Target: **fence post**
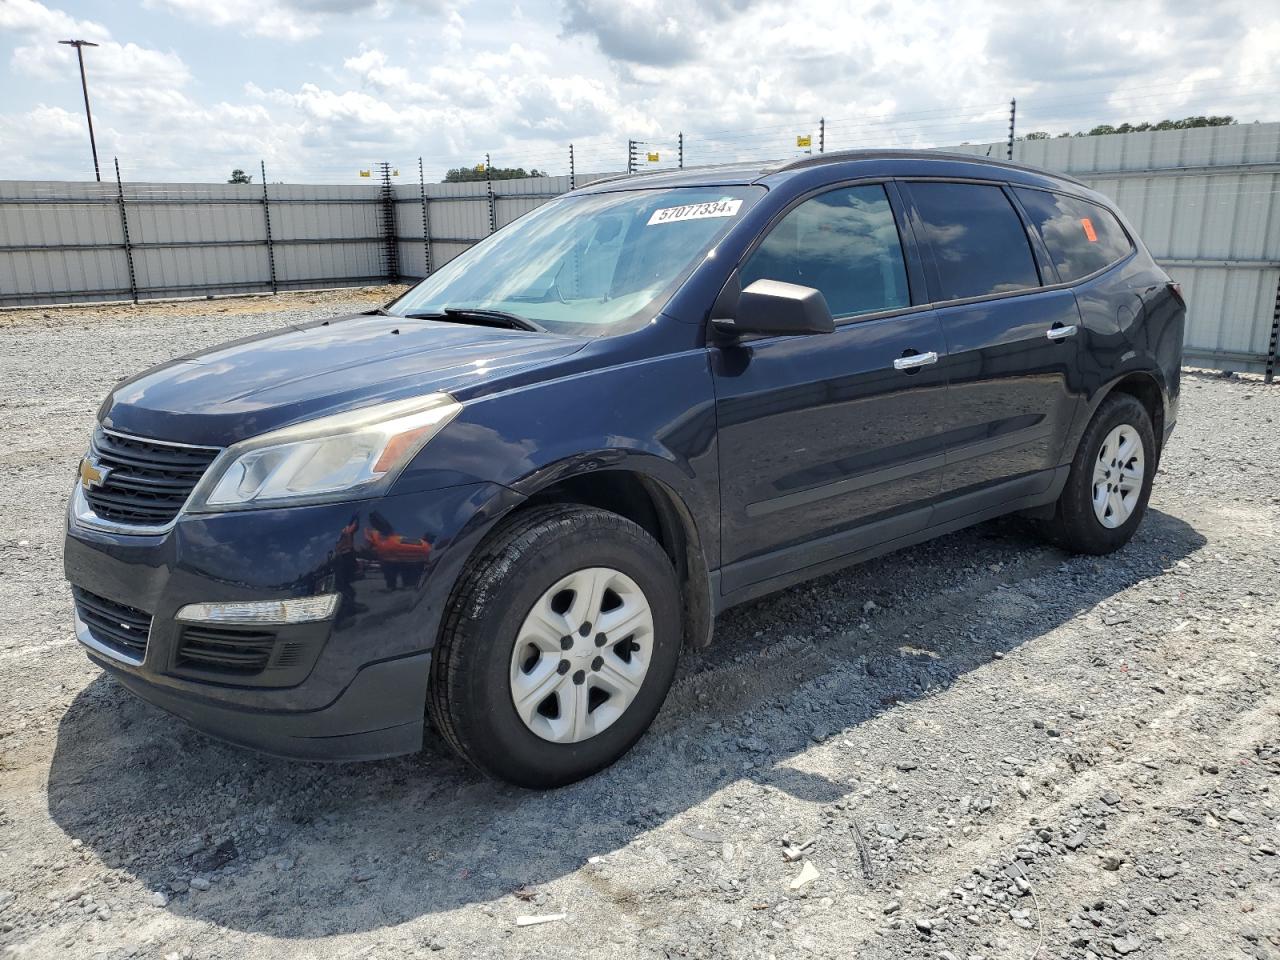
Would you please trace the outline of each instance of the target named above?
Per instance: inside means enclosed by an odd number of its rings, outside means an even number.
[[[380,197],[383,221],[383,236],[386,253],[386,276],[389,282],[396,282],[400,275],[398,260],[398,240],[396,228],[395,200],[392,187],[390,162],[385,161],[378,164],[382,183]]]
[[[490,235],[496,231],[496,208],[491,169],[490,153],[486,153],[485,165]]]
[[[1270,384],[1274,381],[1275,371],[1280,350],[1280,280],[1278,280],[1276,296],[1273,314],[1273,324],[1271,329],[1268,352],[1265,367],[1264,382]]]
[[[1012,161],[1013,157],[1015,136],[1016,98],[1010,100],[1009,131],[1007,149],[1007,160]]]
[[[822,154],[825,150],[825,118],[821,117],[819,125],[819,153]]]
[[[628,139],[628,160],[627,171],[628,175],[634,174],[637,160],[637,151],[638,141]]]
[[[569,145],[569,168],[570,190],[576,189],[576,178],[574,154],[574,147],[571,142]]]
[[[260,159],[260,169],[263,195],[262,199],[263,207],[269,267],[269,274],[272,293],[277,295],[278,291],[277,274],[274,253],[271,220],[266,176],[265,171],[265,162]]]
[[[684,144],[683,132],[678,133],[678,165],[680,169],[683,169],[684,163],[683,164]]]
[[[129,279],[131,296],[134,303],[138,303],[138,291],[124,196],[118,158],[113,158],[117,182],[118,198],[118,204],[121,221],[124,250],[125,250]]]
[[[423,161],[420,156],[418,163],[419,168],[424,254],[424,276],[430,276],[432,269],[430,239],[430,222],[427,195],[425,189],[425,183]]]

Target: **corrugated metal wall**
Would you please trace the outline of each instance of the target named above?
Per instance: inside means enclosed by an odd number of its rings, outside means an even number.
[[[378,185],[326,186],[270,185],[265,205],[261,184],[124,184],[123,189],[129,244],[126,250],[119,194],[114,184],[0,181],[0,305],[248,292],[272,289],[271,262],[278,289],[364,284],[386,279],[389,271],[384,198]],[[1154,255],[1184,287],[1189,303],[1187,357],[1203,364],[1262,371],[1270,349],[1280,267],[1280,122],[1174,131],[1015,142],[1013,159],[1074,175],[1114,199],[1133,222]],[[396,183],[391,190],[399,275],[416,278],[448,262],[491,231],[491,221],[498,228],[569,188],[568,176],[493,182],[491,201],[486,183]],[[949,150],[1003,158],[1006,144],[966,144]],[[579,186],[606,175],[578,176]],[[271,222],[271,244],[267,242],[267,212]],[[430,237],[424,240],[424,206]]]
[[[278,289],[350,285],[386,279],[378,187],[270,185],[265,203],[262,185],[107,183],[0,181],[0,305],[187,296],[272,290],[272,259]],[[271,245],[267,241],[267,212],[271,219]]]
[[[387,241],[383,229],[384,197],[378,185],[325,186],[269,184],[265,201],[261,185],[125,183],[122,188],[106,183],[0,181],[0,306],[265,291],[274,285],[277,289],[354,285],[388,279]],[[399,274],[411,278],[425,275],[427,247],[423,242],[423,192],[429,209],[431,264],[438,268],[491,232],[488,186],[482,182],[393,185],[393,201]],[[569,188],[568,176],[493,182],[493,223],[499,228]],[[580,185],[604,175],[578,177]],[[266,237],[269,213],[272,242]]]
[[[1270,348],[1280,276],[1280,124],[1268,123],[1143,133],[1014,142],[1014,160],[1070,174],[1114,200],[1133,223],[1153,255],[1182,286],[1188,301],[1187,357],[1194,362],[1240,370],[1263,371]],[[1005,143],[956,146],[954,151],[1005,157]]]

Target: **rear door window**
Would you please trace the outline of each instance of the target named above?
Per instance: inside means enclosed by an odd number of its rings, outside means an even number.
[[[908,307],[910,298],[902,248],[893,213],[883,185],[871,184],[836,189],[804,201],[790,211],[775,227],[741,267],[740,276],[743,288],[760,279],[770,279],[816,288],[822,292],[834,317],[843,317]]]
[[[914,225],[918,240],[932,250],[938,288],[936,299],[943,301],[985,296],[1037,287],[1040,282],[1027,235],[1020,217],[1001,188],[993,185],[929,181],[909,183],[909,187],[918,215]]]
[[[1114,214],[1101,206],[1079,199],[1036,189],[1015,188],[1015,193],[1025,209],[1032,224],[1039,232],[1062,281],[1071,282],[1100,270],[1126,257],[1134,248]]]

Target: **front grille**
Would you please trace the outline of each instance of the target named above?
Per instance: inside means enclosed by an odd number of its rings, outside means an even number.
[[[72,592],[78,616],[95,640],[132,658],[140,659],[144,656],[151,625],[151,615],[135,608],[106,599],[74,586]]]
[[[243,675],[258,673],[267,668],[276,644],[275,632],[240,628],[224,628],[201,624],[184,626],[178,653],[179,666]],[[282,663],[278,666],[293,665],[295,655],[289,657],[288,664]]]
[[[117,523],[144,526],[163,526],[174,519],[209,466],[220,451],[216,448],[184,446],[158,441],[128,437],[97,428],[91,442],[91,458],[105,474],[104,482],[98,488],[82,490],[88,505],[99,518]]]

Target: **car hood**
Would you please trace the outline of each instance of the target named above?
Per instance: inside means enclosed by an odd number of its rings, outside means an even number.
[[[132,435],[201,445],[222,446],[290,424],[375,403],[442,391],[455,392],[496,386],[515,374],[539,367],[580,350],[587,341],[577,337],[376,315],[355,315],[262,334],[183,357],[151,369],[115,387],[102,410],[103,426]]]

